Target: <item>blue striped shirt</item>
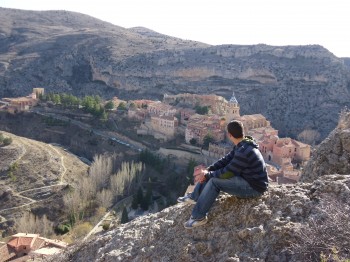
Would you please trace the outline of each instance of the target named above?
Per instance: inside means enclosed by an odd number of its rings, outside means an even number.
[[[226,179],[236,175],[240,176],[248,182],[252,188],[261,193],[267,190],[268,186],[268,180],[265,162],[260,152],[256,143],[250,136],[244,138],[241,142],[234,146],[232,151],[231,151],[225,156],[210,166],[209,165],[207,177],[216,177]]]

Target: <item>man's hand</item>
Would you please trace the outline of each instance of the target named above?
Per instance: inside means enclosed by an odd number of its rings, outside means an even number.
[[[197,180],[199,183],[203,183],[207,181],[205,180],[207,180],[205,175],[208,173],[208,170],[204,169],[202,171],[201,169],[201,174],[199,175]]]

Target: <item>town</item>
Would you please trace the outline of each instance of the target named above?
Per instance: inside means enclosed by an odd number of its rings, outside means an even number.
[[[290,138],[280,138],[277,130],[272,127],[270,122],[261,114],[246,115],[240,116],[240,105],[233,92],[231,97],[228,101],[223,97],[215,95],[180,94],[176,95],[164,95],[163,101],[143,100],[133,100],[125,101],[115,97],[109,101],[103,101],[99,98],[90,98],[101,105],[92,104],[91,109],[87,110],[88,105],[73,96],[65,94],[61,95],[56,94],[46,95],[44,88],[33,88],[33,93],[25,97],[5,98],[0,99],[0,111],[6,112],[11,115],[34,112],[55,112],[56,121],[61,121],[64,110],[60,108],[60,96],[70,99],[70,104],[74,104],[75,112],[70,114],[76,116],[82,121],[96,116],[101,121],[105,121],[108,117],[106,111],[114,112],[113,117],[120,116],[133,122],[135,135],[122,140],[112,137],[107,138],[113,143],[117,142],[139,154],[149,149],[147,141],[141,147],[139,142],[133,141],[134,136],[143,138],[152,137],[160,146],[157,152],[165,157],[177,158],[179,162],[195,161],[194,171],[200,166],[206,166],[223,156],[232,149],[232,145],[227,138],[226,125],[233,120],[238,120],[243,123],[246,134],[251,136],[257,141],[260,150],[267,164],[268,175],[271,183],[278,184],[289,184],[298,182],[303,168],[310,158],[311,146]],[[11,236],[10,240],[0,248],[1,257],[12,258],[18,257],[36,259],[44,259],[65,250],[68,244],[63,241],[46,239],[38,234],[18,233]],[[127,220],[153,212],[158,212],[159,208],[146,212],[128,207]],[[170,148],[169,142],[177,140]],[[82,123],[72,119],[72,123]],[[91,117],[86,117],[88,111]],[[189,185],[188,190],[194,185]],[[82,109],[81,113],[76,112]]]
[[[111,101],[114,108],[123,108],[127,110],[126,117],[139,122],[139,126],[135,131],[138,136],[151,136],[157,139],[160,143],[170,141],[178,136],[183,138],[182,148],[186,148],[199,152],[192,157],[199,163],[207,165],[229,152],[232,147],[226,136],[225,126],[232,120],[240,120],[244,125],[246,134],[251,136],[257,141],[260,150],[267,164],[269,177],[271,181],[278,184],[295,183],[299,180],[302,168],[310,158],[311,146],[291,138],[280,138],[277,130],[272,127],[270,122],[261,114],[246,115],[240,116],[240,105],[233,92],[229,101],[218,95],[201,95],[184,93],[176,95],[164,95],[163,101],[145,100],[134,100],[124,101],[114,97]],[[39,104],[39,97],[44,96],[44,88],[33,88],[33,92],[26,97],[4,98],[0,100],[0,110],[13,114],[30,110]],[[189,150],[179,150],[159,150],[163,155],[178,155],[181,159],[181,154],[187,154]],[[120,142],[130,146],[125,142]]]

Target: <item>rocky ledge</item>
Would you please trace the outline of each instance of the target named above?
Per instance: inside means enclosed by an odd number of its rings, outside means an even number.
[[[237,198],[224,194],[220,196],[210,212],[208,224],[192,230],[184,229],[183,224],[190,215],[191,206],[179,204],[166,209],[156,214],[138,218],[133,221],[88,241],[73,246],[65,253],[53,259],[57,261],[280,261],[298,261],[299,257],[293,248],[293,243],[300,242],[301,230],[307,228],[311,217],[318,219],[324,216],[322,204],[329,199],[336,199],[344,205],[350,205],[350,176],[344,175],[330,175],[324,176],[312,183],[283,186],[272,186],[266,194],[259,198],[250,200]]]

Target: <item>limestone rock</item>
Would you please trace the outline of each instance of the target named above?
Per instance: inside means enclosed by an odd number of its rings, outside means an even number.
[[[350,203],[350,175],[337,176],[331,175],[322,177],[313,183],[271,187],[267,193],[259,198],[251,200],[240,199],[224,194],[219,197],[209,214],[209,221],[207,225],[187,231],[182,224],[189,218],[192,206],[178,204],[153,215],[138,218],[111,231],[96,237],[89,241],[72,246],[67,252],[57,257],[52,261],[208,261],[293,261],[293,255],[287,249],[290,243],[295,240],[295,232],[307,220],[310,215],[317,216],[319,201],[326,197],[341,198]]]
[[[300,181],[304,182],[310,182],[316,179],[321,176],[326,175],[337,173],[340,174],[350,174],[350,111],[343,111],[336,129],[332,131],[330,135],[318,146],[316,155],[314,154],[303,171]]]

